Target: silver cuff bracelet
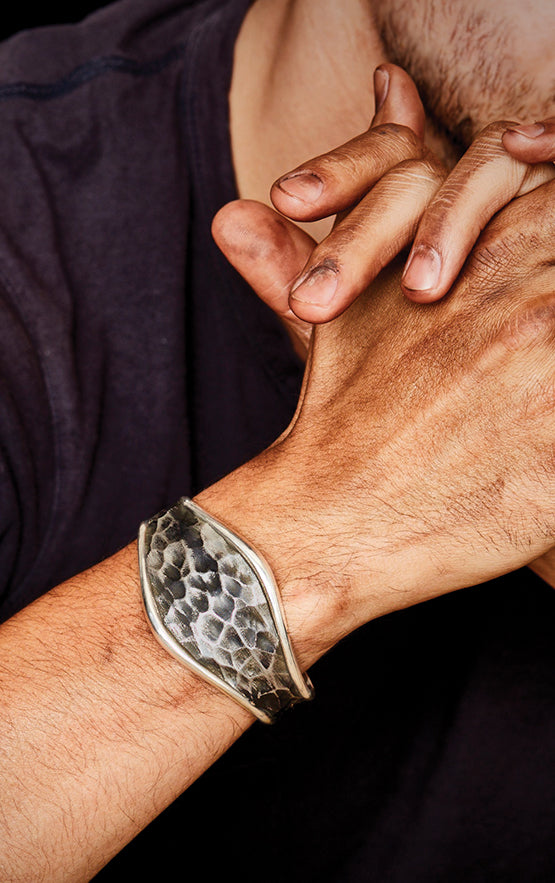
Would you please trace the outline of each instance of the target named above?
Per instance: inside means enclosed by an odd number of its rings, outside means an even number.
[[[144,522],[139,530],[139,553],[142,593],[147,615],[156,637],[169,652],[205,679],[226,692],[264,722],[271,723],[281,711],[301,700],[313,698],[313,688],[310,680],[300,669],[293,653],[286,629],[279,594],[270,568],[250,546],[185,496],[173,507]]]

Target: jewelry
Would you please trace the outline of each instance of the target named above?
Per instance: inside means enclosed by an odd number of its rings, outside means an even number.
[[[144,522],[139,530],[139,557],[143,600],[149,621],[157,638],[170,653],[208,681],[226,692],[266,723],[273,723],[278,713],[303,699],[312,699],[313,689],[310,679],[299,668],[288,637],[277,587],[269,566],[248,544],[188,498],[183,497],[176,505]]]

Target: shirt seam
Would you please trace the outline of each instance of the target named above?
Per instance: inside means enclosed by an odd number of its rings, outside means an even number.
[[[119,55],[97,56],[78,66],[54,82],[44,83],[17,81],[0,86],[0,101],[18,98],[34,100],[50,100],[67,95],[106,73],[119,73],[137,77],[148,77],[157,74],[177,60],[182,58],[186,48],[185,43],[177,43],[161,55],[141,62]]]

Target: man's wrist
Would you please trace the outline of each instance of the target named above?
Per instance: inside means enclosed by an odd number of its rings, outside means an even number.
[[[195,502],[248,543],[268,562],[277,584],[284,610],[287,629],[299,663],[304,671],[335,643],[332,624],[333,616],[328,604],[317,604],[318,586],[310,564],[310,543],[306,549],[306,538],[300,536],[296,521],[293,492],[286,470],[279,468],[274,451],[268,451],[238,469],[195,497]],[[298,554],[300,545],[303,549],[303,555]]]
[[[309,513],[304,495],[300,490],[296,473],[278,444],[241,467],[195,497],[197,503],[248,543],[266,559],[276,580],[284,608],[287,627],[295,653],[302,668],[306,669],[342,638],[365,621],[358,616],[351,575],[340,567],[333,568],[330,557],[322,558],[322,532]]]
[[[309,477],[305,462],[316,462],[317,456],[301,461],[299,447],[288,438],[264,452],[194,498],[197,503],[257,550],[270,565],[282,598],[288,630],[297,659],[305,670],[339,641],[368,621],[429,599],[465,584],[457,577],[457,560],[453,562],[453,573],[436,564],[447,538],[441,536],[421,539],[403,530],[401,522],[390,525],[377,497],[373,502],[370,494],[362,499],[353,491],[353,497],[342,501],[341,509],[332,509],[334,496],[330,497],[325,468],[316,468]]]

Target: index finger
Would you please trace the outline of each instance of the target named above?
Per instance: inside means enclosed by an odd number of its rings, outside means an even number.
[[[376,99],[376,113],[368,130],[335,149],[310,160],[278,179],[271,188],[271,199],[278,211],[290,218],[299,221],[319,220],[345,210],[356,204],[387,171],[405,160],[422,157],[426,151],[422,138],[425,119],[424,110],[415,85],[409,75],[398,66],[384,63],[376,69],[374,76]]]

